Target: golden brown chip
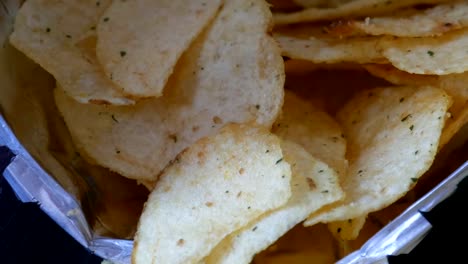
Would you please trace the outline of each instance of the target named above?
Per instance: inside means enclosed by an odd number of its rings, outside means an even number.
[[[107,76],[112,76],[112,81],[122,88],[125,94],[141,97],[161,96],[164,87],[180,56],[208,23],[216,14],[221,4],[221,0],[193,0],[189,1],[179,0],[135,0],[131,1],[114,1],[101,17],[97,27],[97,33],[98,39],[96,49],[97,56]]]
[[[94,29],[99,18],[109,4],[110,0],[100,1],[98,6],[94,0],[79,1],[75,0],[63,1],[29,0],[24,3],[16,16],[14,31],[10,37],[10,41],[14,47],[20,50],[54,76],[67,94],[79,102],[88,103],[125,105],[135,103],[132,99],[126,98],[103,73],[99,66],[87,57],[75,44]]]
[[[385,207],[397,200],[412,188],[421,176],[431,165],[437,152],[439,142],[445,119],[451,100],[442,89],[430,87],[388,87],[374,89],[362,92],[354,97],[338,114],[338,119],[344,130],[348,144],[347,156],[349,160],[348,172],[343,182],[342,187],[346,194],[344,202],[339,203],[331,210],[311,215],[304,224],[308,225],[323,222],[341,221],[361,216]]]
[[[391,12],[401,8],[421,4],[433,4],[446,2],[449,0],[401,0],[397,1],[379,0],[355,0],[353,1],[347,1],[344,3],[331,8],[320,8],[314,7],[303,9],[303,10],[291,13],[276,13],[274,17],[276,25],[318,21],[321,20],[333,20],[338,18],[349,17],[374,16]]]
[[[227,235],[244,226],[261,215],[286,203],[291,195],[290,185],[291,173],[289,164],[284,160],[280,145],[280,140],[265,128],[246,125],[227,125],[219,134],[199,140],[180,155],[177,160],[164,171],[155,188],[150,195],[140,219],[134,245],[132,259],[134,264],[159,263],[198,263]]]
[[[265,1],[232,0],[226,3],[218,16],[209,27],[182,56],[169,82],[164,96],[156,99],[143,100],[131,107],[83,105],[73,101],[59,90],[56,91],[56,101],[77,146],[81,153],[100,165],[109,168],[129,178],[152,182],[156,180],[159,173],[181,151],[200,138],[216,133],[222,125],[231,122],[243,123],[252,121],[270,128],[278,114],[283,103],[284,67],[278,46],[267,33],[271,20],[271,14]]]
[[[265,249],[292,228],[304,220],[311,213],[317,210],[323,206],[342,199],[344,195],[339,184],[339,177],[330,167],[316,159],[311,155],[301,146],[290,141],[282,141],[281,146],[285,159],[291,166],[292,179],[291,180],[291,190],[292,196],[284,206],[267,213],[241,229],[229,235],[216,247],[204,261],[207,264],[250,263],[255,254]]]

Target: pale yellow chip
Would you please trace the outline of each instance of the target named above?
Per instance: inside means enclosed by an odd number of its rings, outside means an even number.
[[[299,97],[290,91],[286,90],[285,95],[282,113],[273,126],[273,132],[281,138],[299,144],[314,157],[325,163],[338,173],[338,175],[345,175],[347,167],[347,161],[345,157],[346,149],[346,142],[340,125],[331,117],[312,103],[305,100]]]
[[[438,76],[434,75],[424,75],[412,74],[401,71],[389,65],[366,65],[365,67],[371,74],[385,79],[392,83],[399,85],[416,85],[420,86],[429,85],[439,87],[445,90],[448,95],[452,98],[453,103],[449,109],[450,115],[450,119],[448,119],[444,128],[440,142],[439,147],[443,147],[468,121],[466,112],[468,100],[468,72]]]
[[[234,264],[241,263],[249,264],[256,253],[265,249],[292,228],[304,220],[311,213],[325,205],[340,200],[344,195],[339,184],[339,177],[333,170],[324,163],[316,159],[311,155],[301,146],[290,141],[283,141],[281,144],[285,160],[291,165],[292,178],[291,183],[291,190],[292,196],[285,205],[280,208],[266,214],[239,230],[226,237],[221,243],[217,245],[203,263],[210,264],[230,263]]]
[[[276,13],[274,17],[275,23],[276,25],[285,24],[289,24],[305,22],[310,22],[322,20],[333,20],[339,18],[348,17],[373,16],[388,13],[404,7],[420,4],[433,4],[445,2],[449,0],[401,0],[397,1],[379,0],[356,0],[352,1],[347,1],[342,4],[337,5],[336,7],[324,8],[313,7],[290,13]]]
[[[328,226],[329,229],[336,239],[341,240],[353,240],[357,238],[367,219],[367,214],[350,219],[339,221],[329,223]]]
[[[352,62],[364,64],[365,63],[384,63],[388,61],[385,58],[376,47],[378,43],[379,39],[370,37],[368,38],[356,38],[343,40],[338,38],[322,38],[311,35],[306,38],[280,33],[276,33],[274,36],[282,48],[282,55],[295,59],[307,60],[316,63],[329,63]]]
[[[107,76],[112,76],[112,80],[123,89],[124,93],[139,97],[161,96],[166,83],[182,53],[188,48],[191,43],[216,14],[221,4],[222,0],[194,0],[190,1],[178,0],[134,0],[130,1],[114,1],[102,16],[97,28],[98,41],[96,48],[97,56]]]
[[[280,145],[280,140],[265,128],[242,125],[228,125],[217,135],[199,140],[180,155],[176,161],[163,172],[155,188],[150,195],[139,222],[132,257],[132,263],[197,263],[211,251],[225,236],[247,224],[261,215],[286,203],[291,195],[290,185],[291,173],[289,164],[284,160]]]
[[[309,217],[304,224],[309,225],[320,222],[327,222],[340,221],[358,217],[385,207],[399,199],[413,187],[420,177],[431,165],[437,152],[438,146],[446,115],[451,102],[449,96],[441,89],[430,87],[385,87],[362,92],[349,101],[338,114],[338,119],[344,130],[348,144],[347,156],[349,160],[348,172],[343,182],[342,187],[346,194],[345,200],[330,210]]]
[[[10,41],[14,47],[20,50],[54,76],[67,94],[76,100],[83,103],[110,104],[122,105],[133,104],[133,100],[125,97],[103,73],[99,66],[87,57],[75,44],[85,35],[89,34],[90,30],[94,29],[99,18],[109,4],[110,0],[100,1],[98,6],[94,0],[79,1],[75,0],[65,1],[27,0],[22,6],[16,16],[14,31],[10,37]]]
[[[369,17],[362,20],[353,20],[343,23],[338,23],[330,28],[330,33],[338,32],[341,36],[358,35],[389,35],[401,37],[416,37],[441,35],[449,31],[463,28],[468,26],[468,4],[465,0],[452,3],[441,4],[429,9],[421,11],[416,9],[416,10],[408,12],[410,14],[401,14],[401,12],[381,17]]]
[[[382,50],[382,54],[396,67],[401,70],[411,73],[420,74],[426,74],[445,75],[455,73],[461,73],[468,70],[468,53],[465,51],[468,46],[468,28],[447,33],[438,37],[416,38],[386,39],[382,40],[379,44],[379,48]]]
[[[77,147],[81,153],[100,165],[111,169],[127,177],[148,182],[155,181],[159,173],[181,151],[200,138],[217,132],[222,125],[231,122],[243,123],[252,121],[270,128],[279,113],[283,102],[284,67],[278,46],[266,32],[271,22],[271,14],[266,3],[261,0],[234,0],[226,3],[218,16],[209,27],[182,56],[169,82],[164,96],[156,99],[143,100],[131,107],[84,105],[74,102],[57,89],[56,102]]]

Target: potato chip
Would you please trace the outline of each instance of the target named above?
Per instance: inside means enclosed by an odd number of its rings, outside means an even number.
[[[325,163],[333,169],[339,175],[345,175],[347,167],[347,162],[345,158],[346,148],[346,143],[340,125],[331,117],[328,114],[316,107],[311,103],[299,97],[290,91],[286,91],[282,113],[273,126],[273,132],[281,138],[290,141],[294,142],[302,146],[314,157]]]
[[[450,106],[451,100],[442,89],[430,87],[387,87],[364,91],[357,95],[339,112],[338,117],[340,123],[344,129],[348,144],[347,156],[349,160],[348,172],[343,182],[342,187],[346,194],[345,200],[329,211],[310,216],[304,224],[309,225],[320,222],[327,222],[340,221],[358,217],[385,207],[399,199],[414,186],[418,179],[431,165],[435,156],[448,107]]]
[[[215,15],[221,4],[221,0],[194,0],[190,1],[176,0],[135,0],[133,1],[114,1],[102,16],[97,28],[98,41],[96,48],[97,56],[107,76],[112,76],[112,81],[122,88],[124,93],[139,97],[161,96],[164,87],[178,60],[183,52],[188,48],[190,44]]]
[[[197,263],[210,252],[212,248],[227,235],[247,224],[262,214],[285,204],[291,195],[290,188],[291,172],[289,164],[284,160],[280,145],[280,140],[265,128],[242,125],[227,125],[219,134],[199,140],[180,155],[176,161],[163,172],[157,185],[150,195],[139,222],[133,252],[133,263]]]
[[[468,4],[465,0],[452,3],[442,4],[423,11],[417,10],[403,15],[399,13],[396,15],[392,15],[381,17],[369,17],[360,21],[349,21],[342,23],[338,23],[330,28],[330,33],[337,32],[340,36],[359,35],[389,35],[403,37],[412,37],[435,36],[454,30],[463,28],[468,26]]]
[[[105,8],[109,5],[110,1],[100,1],[98,6],[95,1],[62,1],[30,0],[24,3],[17,14],[13,32],[9,39],[12,45],[24,53],[53,75],[69,96],[82,103],[113,104],[121,105],[134,104],[133,100],[126,97],[118,91],[111,81],[107,79],[98,65],[89,60],[75,45],[76,41],[89,32],[94,27]]]
[[[279,113],[283,102],[284,66],[278,46],[266,32],[270,24],[271,14],[266,3],[262,1],[233,0],[226,3],[217,18],[183,55],[169,81],[163,97],[143,100],[132,107],[84,105],[74,102],[57,89],[56,100],[59,110],[63,115],[75,143],[81,153],[100,165],[111,169],[127,177],[148,182],[155,181],[159,173],[180,152],[198,139],[217,132],[222,125],[231,122],[243,123],[252,121],[270,128]]]
[[[336,63],[345,62],[368,63],[385,63],[386,59],[382,55],[376,48],[378,39],[374,38],[362,38],[348,39],[344,41],[340,39],[328,38],[319,38],[312,36],[310,36],[306,39],[276,33],[274,36],[282,48],[282,54],[287,57],[295,59],[309,60],[315,63]]]
[[[232,263],[250,263],[255,254],[268,247],[289,230],[302,221],[311,213],[325,205],[340,200],[344,195],[339,184],[338,175],[329,167],[325,163],[321,162],[308,153],[304,148],[297,144],[290,141],[283,141],[281,144],[285,160],[291,165],[292,178],[291,183],[291,190],[292,196],[285,205],[262,216],[241,229],[229,235],[217,246],[213,250],[204,262],[207,264]]]
[[[365,68],[374,75],[385,79],[392,83],[399,85],[416,85],[420,86],[427,85],[437,86],[445,90],[448,95],[453,99],[453,103],[449,109],[451,117],[446,122],[439,145],[439,147],[443,147],[464,124],[468,123],[466,115],[468,100],[468,87],[466,84],[468,81],[468,72],[438,76],[434,75],[424,75],[412,74],[401,71],[389,65],[366,65]]]
[[[382,53],[393,65],[399,69],[410,73],[421,74],[426,74],[445,75],[455,73],[461,73],[468,70],[468,55],[466,51],[468,44],[468,29],[465,29],[447,33],[439,37],[415,38],[387,39],[383,39],[379,44],[379,48],[382,49]]]
[[[336,238],[340,240],[353,240],[357,238],[361,229],[362,229],[365,223],[367,218],[367,214],[364,215],[359,217],[357,217],[341,221],[332,222],[328,224],[328,227],[330,231],[334,236]]]
[[[366,65],[365,68],[373,75],[383,78],[396,85],[412,85],[423,86],[427,85],[440,87],[446,91],[448,95],[452,97],[453,103],[450,108],[450,112],[456,115],[463,110],[465,105],[468,101],[468,87],[466,84],[468,81],[468,72],[457,74],[452,74],[439,76],[435,75],[421,75],[408,73],[397,69],[389,65]]]
[[[289,24],[305,22],[310,22],[322,20],[333,20],[338,18],[349,17],[373,16],[392,12],[400,8],[421,4],[433,4],[445,2],[449,0],[401,0],[397,1],[379,0],[355,0],[353,1],[347,1],[333,8],[321,8],[311,7],[297,12],[289,13],[275,13],[274,18],[275,24],[279,25],[284,24]]]

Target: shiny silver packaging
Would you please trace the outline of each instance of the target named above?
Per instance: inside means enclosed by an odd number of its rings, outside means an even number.
[[[141,206],[147,194],[146,189],[83,161],[72,148],[70,138],[55,109],[51,92],[55,84],[53,79],[37,65],[31,62],[8,44],[8,36],[11,32],[14,16],[22,1],[0,0],[0,82],[0,144],[8,147],[17,155],[5,171],[4,176],[22,202],[38,202],[41,209],[68,233],[82,245],[101,257],[115,263],[129,264],[133,243],[131,239],[135,228],[133,224],[141,211]],[[365,243],[362,248],[342,259],[337,263],[386,263],[386,256],[409,252],[419,243],[432,226],[418,212],[428,211],[449,196],[455,189],[458,182],[468,175],[468,162],[467,162]],[[116,204],[121,202],[122,206],[115,209],[107,207],[108,202]],[[108,198],[114,193],[119,198]],[[128,239],[116,239],[123,236]],[[121,201],[132,201],[127,203]]]

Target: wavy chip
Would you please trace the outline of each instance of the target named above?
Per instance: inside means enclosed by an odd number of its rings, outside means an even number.
[[[411,73],[418,74],[424,74],[445,75],[455,73],[461,73],[468,70],[468,53],[465,51],[468,46],[468,29],[458,30],[459,31],[450,32],[438,37],[416,38],[386,39],[382,40],[379,45],[382,50],[382,54],[396,67],[401,70]]]
[[[82,103],[110,104],[123,105],[134,104],[133,100],[124,96],[103,73],[98,64],[87,56],[76,44],[94,29],[99,18],[111,1],[107,0],[101,1],[96,6],[96,1],[79,1],[75,0],[63,1],[27,0],[22,6],[16,16],[14,31],[10,37],[11,44],[52,74],[70,97]]]
[[[278,46],[267,33],[271,20],[271,14],[265,1],[232,0],[226,3],[213,23],[194,43],[183,55],[168,83],[164,97],[144,100],[131,107],[84,105],[75,102],[63,94],[59,88],[56,92],[56,103],[73,138],[75,144],[82,154],[92,161],[128,177],[148,182],[155,181],[159,173],[181,151],[200,138],[216,133],[225,124],[231,122],[243,123],[252,121],[270,128],[279,113],[283,102],[284,66]]]
[[[448,0],[401,0],[397,1],[379,0],[356,0],[352,1],[348,1],[331,8],[325,8],[311,7],[296,12],[288,13],[276,13],[274,16],[275,24],[280,25],[307,22],[311,22],[323,20],[332,20],[345,17],[352,17],[373,16],[388,13],[404,7],[407,7],[420,4],[434,4],[448,2]]]
[[[180,155],[177,160],[163,172],[159,181],[147,201],[138,225],[132,257],[134,263],[197,263],[211,251],[225,236],[247,224],[261,215],[286,203],[291,194],[290,189],[291,172],[289,164],[284,160],[279,139],[264,128],[245,125],[227,125],[219,134],[199,140]]]
[[[122,88],[124,93],[137,97],[161,96],[163,89],[177,62],[181,55],[201,31],[216,14],[221,4],[221,0],[194,0],[190,1],[176,0],[135,0],[133,1],[114,1],[102,16],[97,27],[97,33],[98,39],[96,49],[97,56],[107,76],[112,76],[112,81]]]
[[[337,174],[328,166],[324,163],[316,159],[298,144],[286,140],[281,142],[281,147],[283,151],[284,158],[291,166],[292,179],[291,180],[291,190],[292,196],[285,205],[268,213],[239,230],[231,234],[216,246],[204,262],[207,264],[250,263],[255,254],[265,249],[272,244],[289,230],[304,220],[310,214],[323,206],[340,200],[344,195],[339,184],[339,179]]]
[[[286,90],[284,100],[282,114],[274,124],[272,131],[281,138],[298,144],[305,148],[311,155],[330,166],[337,174],[342,175],[346,174],[347,162],[345,158],[346,148],[346,142],[340,125],[328,114],[317,107],[311,102],[307,101],[290,91]]]
[[[413,187],[423,173],[431,166],[436,154],[447,111],[452,101],[442,89],[430,87],[385,87],[362,92],[356,96],[341,109],[338,115],[338,119],[344,130],[348,143],[348,149],[347,156],[349,160],[348,172],[343,182],[342,187],[346,195],[345,200],[339,203],[329,211],[311,215],[304,224],[309,225],[320,222],[327,222],[340,221],[358,217],[383,208],[394,202],[401,197]]]
[[[428,85],[442,88],[452,98],[453,103],[449,109],[450,115],[451,118],[447,120],[443,131],[439,146],[441,147],[448,143],[453,136],[468,122],[467,112],[468,104],[468,72],[458,74],[440,75],[442,76],[432,75],[424,75],[412,74],[402,71],[401,71],[390,65],[365,65],[366,70],[370,73],[376,76],[384,79],[396,85],[411,85],[424,86]]]
[[[328,29],[331,34],[336,33],[341,36],[362,35],[388,35],[402,37],[413,37],[438,36],[450,31],[463,28],[468,26],[468,3],[465,1],[458,1],[458,2],[442,4],[436,6],[422,11],[416,9],[408,14],[401,14],[378,17],[369,17],[364,20],[359,21],[353,20],[335,24]]]

